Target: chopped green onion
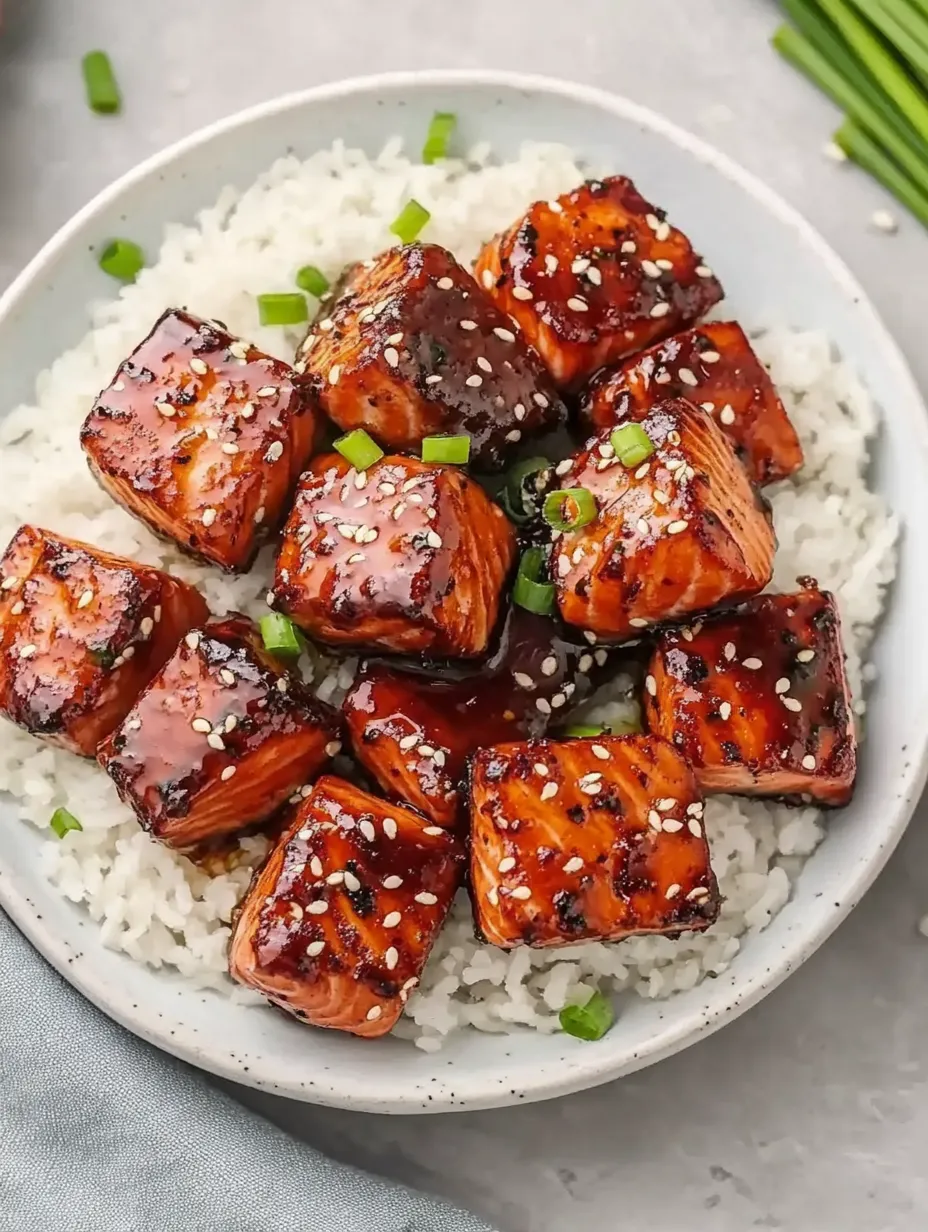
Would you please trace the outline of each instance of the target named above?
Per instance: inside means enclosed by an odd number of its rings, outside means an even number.
[[[366,470],[384,456],[383,451],[364,429],[356,429],[336,439],[333,443],[334,448],[359,472]]]
[[[654,444],[642,427],[636,423],[628,423],[614,429],[610,435],[610,441],[621,464],[627,468],[635,467],[648,458],[655,450]]]
[[[588,1041],[596,1041],[603,1037],[615,1021],[615,1012],[612,1003],[599,992],[595,992],[584,1005],[569,1005],[564,1007],[559,1014],[559,1022],[564,1032],[577,1038]]]
[[[551,464],[548,458],[539,456],[523,460],[512,467],[507,476],[505,486],[500,495],[501,503],[512,521],[518,524],[527,523],[533,515],[532,511],[526,508],[526,481],[531,477],[546,471]]]
[[[114,239],[108,243],[100,255],[98,261],[100,268],[110,276],[125,282],[133,282],[145,265],[145,258],[141,247],[132,241],[123,239]]]
[[[422,153],[422,161],[426,164],[430,164],[447,157],[447,149],[450,138],[457,124],[456,114],[436,112],[432,118]]]
[[[300,293],[270,293],[258,295],[257,300],[260,324],[264,326],[286,326],[298,324],[308,320],[308,309],[305,297]]]
[[[69,831],[82,831],[83,827],[78,819],[64,807],[59,807],[54,812],[50,820],[50,827],[57,837],[62,840]]]
[[[834,135],[835,142],[852,159],[890,192],[928,228],[928,193],[923,192],[882,150],[878,144],[871,139],[869,135],[852,120],[847,120]]]
[[[260,618],[259,624],[260,630],[265,649],[274,654],[287,657],[298,657],[304,648],[305,642],[295,625],[286,615],[279,613],[270,613]]]
[[[597,515],[597,505],[595,497],[588,489],[581,487],[554,491],[546,497],[543,508],[544,519],[555,531],[564,532],[579,529],[594,520]]]
[[[297,273],[295,279],[296,284],[305,292],[319,298],[328,291],[330,283],[323,273],[316,267],[308,265],[301,268]]]
[[[641,733],[642,729],[640,723],[631,719],[626,720],[618,719],[607,725],[571,725],[564,729],[564,737],[569,738],[589,738],[607,735],[618,736]]]
[[[527,549],[522,555],[513,590],[513,599],[516,604],[534,613],[544,615],[551,613],[554,607],[555,595],[555,587],[551,582],[540,580],[548,574],[546,551],[538,546]]]
[[[421,457],[423,462],[443,463],[461,465],[466,464],[469,460],[471,440],[470,436],[466,434],[457,435],[437,435],[423,438],[421,446]]]
[[[400,213],[390,226],[390,231],[394,234],[405,244],[412,243],[418,236],[430,218],[430,213],[414,199],[410,199],[404,206]]]
[[[87,53],[82,60],[82,68],[88,104],[93,111],[104,114],[117,113],[121,107],[121,96],[109,58],[105,52],[98,50]]]

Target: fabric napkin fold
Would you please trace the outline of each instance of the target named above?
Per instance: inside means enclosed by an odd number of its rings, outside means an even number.
[[[212,1087],[201,1074],[132,1036],[88,1003],[49,966],[0,911],[0,1232],[451,1232],[490,1232],[482,1221],[443,1202],[332,1161],[279,1130]]]

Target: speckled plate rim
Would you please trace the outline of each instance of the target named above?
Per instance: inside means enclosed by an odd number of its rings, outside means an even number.
[[[670,1014],[645,1048],[615,1056],[606,1039],[593,1048],[580,1043],[555,1075],[543,1068],[535,1080],[508,1091],[482,1080],[478,1071],[455,1074],[454,1081],[433,1087],[428,1103],[385,1076],[373,1092],[367,1079],[344,1077],[326,1091],[288,1081],[279,1068],[270,1076],[194,1039],[158,1031],[88,963],[72,964],[72,949],[44,920],[34,904],[4,869],[3,849],[0,844],[0,904],[45,958],[87,998],[133,1033],[181,1059],[229,1080],[322,1104],[376,1112],[439,1111],[495,1107],[550,1098],[587,1088],[650,1065],[713,1033],[761,1000],[811,955],[848,915],[880,872],[902,836],[928,778],[928,714],[923,727],[908,738],[909,756],[879,825],[879,838],[816,927],[790,931],[775,965],[747,970],[741,978],[717,982],[731,985],[694,1023],[692,1013]],[[0,327],[16,311],[21,299],[94,217],[116,202],[123,193],[170,165],[175,159],[205,146],[220,135],[306,105],[395,89],[436,90],[457,86],[542,93],[598,109],[656,134],[716,171],[793,232],[811,258],[821,264],[841,293],[854,305],[903,398],[892,411],[905,417],[909,450],[920,457],[923,474],[928,472],[928,415],[906,361],[855,277],[817,231],[796,211],[755,176],[705,142],[646,107],[598,89],[534,75],[495,71],[436,70],[388,73],[330,83],[270,100],[209,125],[154,155],[109,185],[62,227],[0,297]]]

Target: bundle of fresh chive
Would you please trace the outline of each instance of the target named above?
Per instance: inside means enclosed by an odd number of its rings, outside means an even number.
[[[846,114],[834,137],[835,145],[882,184],[924,224],[928,227],[928,0],[780,0],[792,24],[783,24],[772,37],[774,47],[836,102]]]

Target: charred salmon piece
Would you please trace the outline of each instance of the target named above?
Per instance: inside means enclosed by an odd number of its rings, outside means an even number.
[[[684,396],[715,418],[753,479],[760,486],[788,477],[802,466],[803,454],[799,440],[770,376],[754,352],[741,326],[734,322],[711,322],[669,338],[614,370],[605,370],[594,379],[581,408],[581,417],[594,431],[628,420],[641,420],[657,402]]]
[[[256,626],[237,615],[189,632],[117,729],[99,748],[98,760],[114,781],[121,799],[133,809],[142,827],[170,848],[187,849],[262,822],[305,785],[340,748],[338,714],[316,699],[265,650]]]
[[[460,882],[464,863],[463,850],[452,836],[411,811],[387,803],[333,776],[319,779],[248,890],[230,942],[230,975],[305,1022],[370,1038],[390,1032],[416,984]]]
[[[652,736],[513,743],[482,749],[474,757],[470,779],[472,896],[478,930],[488,942],[506,949],[525,944],[541,948],[585,940],[616,940],[636,934],[704,930],[716,919],[720,902],[702,822],[703,803],[691,770],[670,744]]]
[[[476,263],[477,280],[494,295],[499,306],[521,326],[524,337],[541,356],[559,387],[574,388],[604,365],[623,359],[698,320],[724,295],[720,283],[695,252],[686,236],[666,221],[665,213],[643,198],[629,179],[619,176],[586,183],[553,201],[535,203],[509,230],[487,243]]]
[[[806,577],[797,593],[760,596],[739,610],[710,617],[691,628],[664,630],[658,639],[646,682],[645,709],[649,728],[673,744],[692,767],[703,791],[794,798],[836,807],[847,804],[853,793],[856,771],[856,740],[837,609],[833,596]]]
[[[231,335],[218,325],[172,309],[161,317],[149,335],[120,367],[109,387],[99,395],[81,430],[81,441],[94,475],[113,498],[160,535],[178,543],[186,552],[232,571],[248,570],[262,541],[270,536],[285,516],[295,482],[312,453],[318,418],[310,395],[295,370]]]
[[[384,457],[366,471],[357,472],[338,454],[317,458],[301,480],[278,554],[273,593],[275,604],[315,637],[327,643],[374,646],[401,652],[470,657],[483,653],[498,616],[501,590],[514,558],[516,547],[514,529],[499,507],[457,467],[426,464],[413,458]]]
[[[502,466],[521,440],[553,428],[564,416],[564,406],[543,364],[492,299],[445,249],[433,244],[414,244],[387,251],[374,260],[352,268],[328,317],[314,324],[300,350],[300,365],[312,379],[327,416],[345,430],[364,428],[390,451],[417,451],[423,438],[430,435],[467,433],[471,439],[471,463],[488,471]]]
[[[643,463],[628,469],[616,456],[608,429],[590,440],[561,477],[564,489],[583,487],[595,495],[598,516],[580,529],[556,534],[553,543],[553,571],[561,614],[566,621],[599,636],[616,639],[633,636],[643,628],[726,602],[730,604],[759,592],[771,578],[776,541],[768,513],[720,427],[700,409],[681,399],[657,404],[640,423],[655,450]]]
[[[480,747],[502,741],[543,735],[551,723],[562,722],[569,711],[587,698],[605,673],[610,653],[604,648],[594,648],[549,618],[512,606],[508,613],[497,650],[484,666],[452,680],[375,663],[364,664],[342,707],[355,756],[375,778],[387,796],[410,804],[439,825],[455,827],[460,821],[467,758]]]
[[[120,723],[142,690],[170,656],[182,635],[208,618],[207,604],[195,588],[168,574],[28,524],[17,531],[0,561],[0,715],[53,745],[93,758],[98,743]]]

